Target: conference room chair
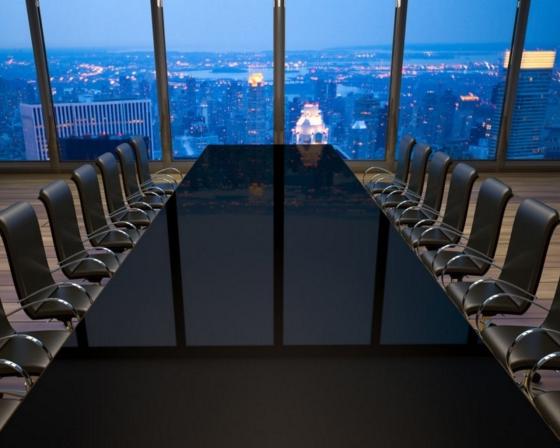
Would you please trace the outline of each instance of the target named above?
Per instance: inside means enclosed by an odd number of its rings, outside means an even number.
[[[417,251],[422,247],[432,250],[439,248],[451,243],[457,243],[463,235],[463,231],[468,211],[472,189],[478,175],[477,171],[469,165],[464,163],[458,163],[452,170],[444,214],[435,218],[427,218],[419,221],[411,227],[402,227],[401,232],[408,244]]]
[[[28,317],[34,320],[41,319],[54,319],[63,322],[67,328],[71,328],[73,319],[82,317],[102,289],[98,284],[89,284],[66,281],[56,282],[48,264],[39,224],[34,209],[29,203],[20,202],[0,211],[0,231],[4,244],[19,304]]]
[[[10,323],[3,307],[0,302],[0,378],[11,377],[23,377],[27,390],[33,383],[33,377],[40,375],[63,345],[70,334],[69,330],[52,330],[21,332],[16,332]]]
[[[540,280],[550,240],[559,220],[558,212],[541,202],[533,199],[524,199],[520,205],[515,216],[505,260],[503,266],[499,266],[494,262],[488,263],[500,271],[498,278],[481,278],[474,281],[462,281],[450,283],[446,288],[447,295],[451,300],[466,317],[476,315],[476,328],[480,328],[485,318],[499,314],[522,315],[530,306]]]
[[[141,201],[132,200],[127,203],[124,198],[124,193],[121,184],[118,163],[115,156],[110,153],[104,153],[96,159],[96,163],[101,173],[103,188],[110,219],[114,222],[118,222],[122,221],[129,222],[138,227],[148,227],[155,214],[153,208],[146,203]]]
[[[451,164],[451,160],[450,156],[442,152],[437,152],[431,158],[428,163],[428,178],[424,197],[420,200],[416,199],[408,199],[388,211],[388,216],[397,225],[413,225],[422,219],[435,218],[439,215],[439,211],[443,198],[447,175]]]
[[[125,194],[128,201],[138,201],[141,203],[146,203],[153,209],[161,209],[164,205],[164,199],[166,195],[165,191],[155,185],[144,190],[140,188],[137,177],[136,160],[134,151],[128,143],[124,143],[117,146],[116,151],[120,164]]]
[[[390,187],[382,192],[374,196],[377,203],[385,209],[392,208],[397,206],[404,201],[415,200],[420,201],[422,196],[428,160],[431,153],[431,148],[426,144],[416,144],[413,149],[410,164],[410,175],[408,183],[403,187],[389,190]]]
[[[46,208],[59,266],[66,277],[70,279],[86,279],[91,282],[99,282],[105,278],[111,277],[119,266],[122,255],[118,255],[113,251],[102,246],[86,248],[81,237],[71,190],[65,181],[57,180],[42,188],[39,194],[39,198]]]
[[[517,300],[527,303],[546,312],[546,317],[539,326],[514,325],[502,325],[497,323],[492,325],[486,325],[479,334],[481,338],[496,358],[512,375],[519,371],[528,371],[546,355],[553,352],[560,351],[560,281],[550,308],[534,301],[538,298],[529,293],[517,294]],[[543,368],[560,370],[560,358],[551,358]],[[494,298],[486,302],[491,303]]]
[[[100,188],[96,170],[92,165],[86,164],[81,166],[73,171],[72,178],[78,190],[83,219],[87,233],[87,237],[92,246],[99,247],[104,247],[114,251],[121,252],[133,248],[140,236],[140,231],[136,226],[129,222],[123,221],[118,221],[109,223],[104,211],[101,196]]]
[[[371,194],[377,194],[382,192],[392,185],[396,188],[401,188],[405,186],[408,178],[410,162],[411,152],[416,142],[414,138],[409,135],[404,135],[399,144],[397,166],[394,174],[388,170],[377,166],[371,166],[365,170],[362,178],[362,182]]]
[[[441,276],[442,283],[446,274],[453,279],[461,279],[466,275],[482,276],[487,272],[495,254],[506,206],[513,195],[511,188],[495,178],[488,178],[481,183],[476,205],[471,231],[466,242],[462,241],[455,243],[448,244],[436,250],[429,250],[421,253],[420,258],[427,268],[436,276]]]
[[[174,191],[177,185],[177,182],[173,175],[182,176],[181,172],[177,169],[173,167],[164,168],[153,174],[151,173],[149,168],[148,149],[144,137],[140,136],[135,136],[130,139],[130,143],[134,150],[136,158],[136,166],[140,185],[143,190],[148,191],[155,186],[164,190],[167,195],[171,195]]]
[[[532,368],[528,376],[527,387],[527,391],[534,406],[545,421],[553,431],[558,438],[560,438],[560,391],[556,389],[555,390],[539,391],[534,391],[534,382],[533,377],[539,374],[539,370],[543,369],[554,370],[558,368],[551,369],[550,364],[558,365],[558,360],[560,357],[560,351],[556,351],[548,354],[541,358]]]

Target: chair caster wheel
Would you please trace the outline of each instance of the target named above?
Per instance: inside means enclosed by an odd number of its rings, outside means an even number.
[[[541,375],[539,373],[535,373],[532,378],[532,382],[536,384],[541,382]]]

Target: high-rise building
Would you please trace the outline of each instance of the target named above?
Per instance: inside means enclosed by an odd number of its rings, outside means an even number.
[[[329,130],[326,126],[323,119],[322,113],[317,103],[306,103],[301,111],[301,115],[297,122],[295,127],[292,131],[292,142],[296,144],[323,144],[328,143]]]
[[[254,73],[249,76],[248,82],[249,86],[247,99],[248,103],[247,114],[247,143],[252,144],[261,143],[266,131],[265,96],[264,87],[264,77],[262,73]]]
[[[152,104],[150,100],[127,100],[125,101],[115,101],[80,103],[56,103],[54,107],[58,135],[60,139],[82,137],[143,135],[149,139],[151,152],[153,139],[152,128]],[[48,160],[48,151],[41,105],[22,103],[20,106],[25,145],[26,157],[29,159]]]
[[[547,98],[550,88],[556,55],[556,51],[524,51],[522,56],[521,67],[517,88],[515,105],[513,111],[508,141],[507,155],[509,159],[519,159],[523,160],[538,159],[543,159],[545,155],[544,132],[548,102]],[[503,105],[503,98],[504,84],[502,83],[498,88],[496,114],[501,113]],[[497,141],[499,131],[496,120],[493,124],[491,136],[491,142],[495,145]],[[509,51],[506,51],[504,58],[503,70],[507,70],[509,63]]]

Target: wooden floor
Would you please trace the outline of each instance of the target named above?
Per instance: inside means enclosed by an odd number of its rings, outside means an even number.
[[[508,173],[495,175],[511,186],[515,194],[514,198],[507,207],[496,257],[498,264],[502,263],[506,252],[509,237],[515,212],[521,200],[530,197],[542,200],[560,211],[560,175],[551,173],[539,174],[514,174]],[[26,175],[1,175],[0,180],[0,208],[4,208],[17,201],[28,201],[34,206],[39,218],[49,261],[54,270],[56,267],[56,259],[45,209],[37,198],[40,188],[53,180],[60,178],[68,179],[68,175],[48,175],[44,174]],[[560,226],[553,235],[538,294],[545,306],[549,305],[555,291],[560,272]],[[17,304],[15,293],[4,249],[0,242],[0,297],[7,313],[16,308]],[[16,329],[29,329],[44,325],[43,323],[29,322],[23,312],[13,315],[12,320]],[[516,319],[525,323],[533,323],[538,321],[544,314],[534,307],[524,317]],[[472,217],[478,188],[480,180],[475,185],[466,230],[468,231]],[[81,224],[81,211],[77,205],[79,219]],[[491,174],[483,174],[480,179],[492,176]]]

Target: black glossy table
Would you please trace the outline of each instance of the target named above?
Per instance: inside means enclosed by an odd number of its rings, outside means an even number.
[[[497,363],[485,353],[438,285],[391,226],[335,150],[330,146],[284,146],[208,147],[105,288],[81,324],[0,433],[0,446],[107,447],[221,447],[362,447],[366,446],[417,447],[556,446],[555,439]]]

